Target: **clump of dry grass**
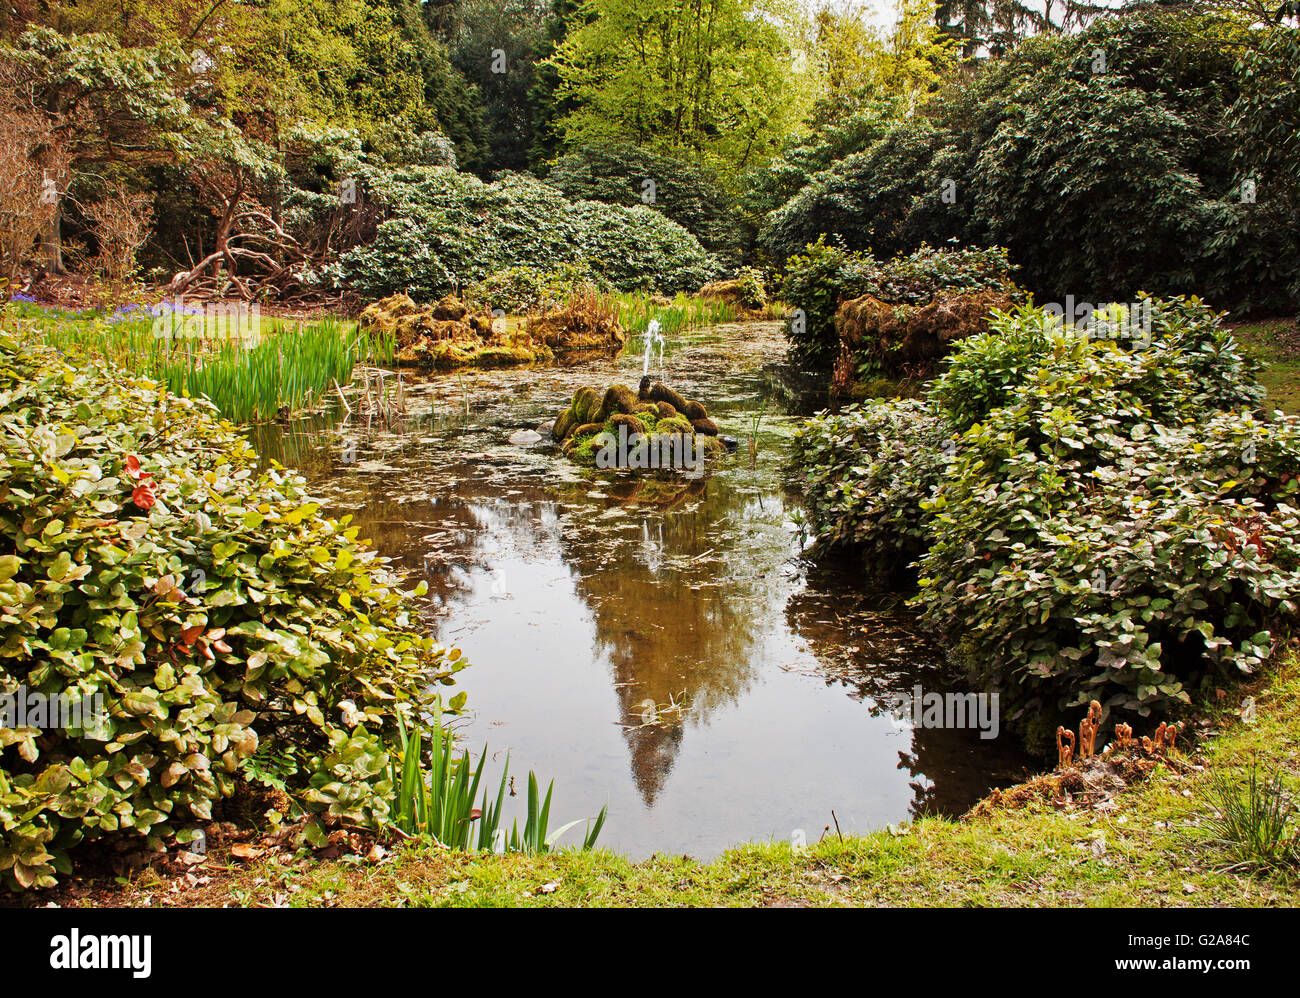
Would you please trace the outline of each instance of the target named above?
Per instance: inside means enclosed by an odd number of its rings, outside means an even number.
[[[939,360],[949,352],[956,341],[988,330],[991,310],[1012,308],[1015,302],[1008,293],[997,291],[939,293],[928,304],[918,305],[889,303],[868,295],[842,303],[836,315],[835,324],[840,336],[840,351],[835,368],[833,383],[838,390],[848,389],[864,371],[883,377],[924,377],[933,371]]]

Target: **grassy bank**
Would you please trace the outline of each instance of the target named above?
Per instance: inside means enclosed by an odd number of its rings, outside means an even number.
[[[1245,691],[1257,697],[1256,721],[1248,725],[1238,718],[1239,695],[1226,698],[1195,727],[1200,742],[1155,768],[1149,778],[1102,800],[1086,794],[1050,799],[1051,779],[1037,781],[962,820],[923,819],[901,829],[839,839],[833,833],[800,856],[785,844],[748,845],[708,863],[670,856],[635,862],[608,852],[495,857],[448,853],[417,845],[326,860],[286,854],[245,863],[218,845],[203,865],[190,868],[177,881],[147,871],[121,883],[82,884],[58,897],[59,904],[150,904],[338,906],[1032,906],[1300,906],[1300,884],[1293,875],[1227,870],[1235,856],[1209,842],[1203,821],[1213,808],[1210,790],[1216,774],[1241,774],[1256,755],[1284,767],[1293,781],[1300,772],[1300,656],[1293,644],[1280,667]]]
[[[1283,318],[1243,324],[1234,328],[1234,332],[1252,357],[1266,365],[1259,375],[1260,382],[1267,388],[1269,402],[1287,413],[1300,414],[1300,325],[1295,320]]]

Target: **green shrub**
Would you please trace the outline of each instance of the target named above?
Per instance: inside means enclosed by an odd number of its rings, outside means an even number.
[[[475,283],[496,272],[517,266],[547,273],[560,266],[589,261],[595,276],[621,291],[653,286],[663,291],[695,290],[712,274],[716,266],[692,234],[659,213],[645,206],[625,207],[589,201],[571,202],[555,189],[527,176],[512,174],[491,183],[436,167],[410,167],[396,170],[363,168],[360,172],[366,201],[382,214],[373,239],[342,254],[338,262],[323,269],[322,278],[355,288],[373,299],[404,291],[417,300],[431,301]]]
[[[763,276],[757,269],[745,267],[737,271],[736,278],[738,282],[739,301],[742,306],[752,311],[762,311],[767,305],[767,293]]]
[[[948,133],[919,116],[891,128],[861,152],[850,154],[814,176],[799,193],[769,215],[759,241],[772,260],[783,260],[820,236],[831,235],[847,248],[886,257],[908,252],[925,243],[942,243],[966,236],[971,198],[959,195],[953,203],[943,202],[943,180],[962,177],[960,164],[948,165],[953,154],[947,152]],[[967,194],[958,186],[957,195]]]
[[[870,401],[832,414],[823,413],[803,423],[794,439],[794,462],[807,470],[803,478],[808,515],[820,539],[830,547],[841,546],[861,550],[871,576],[888,581],[923,553],[930,541],[929,512],[921,507],[940,483],[945,462],[953,447],[948,428],[923,400]]]
[[[1003,249],[996,248],[951,250],[924,246],[910,254],[882,262],[869,255],[829,245],[821,238],[787,260],[781,297],[795,310],[785,326],[792,361],[803,366],[829,368],[839,354],[840,342],[834,319],[840,303],[868,294],[893,304],[925,304],[942,291],[1008,290],[1020,297],[1024,295],[1011,281],[1012,268]]]
[[[1108,343],[1127,348],[1109,356],[1106,363],[1112,372],[1129,362],[1130,391],[1150,406],[1154,419],[1176,419],[1190,413],[1258,404],[1265,392],[1254,376],[1257,365],[1241,351],[1238,342],[1199,298],[1153,299],[1143,295],[1137,308],[1108,318],[1097,312],[1086,330],[1065,336],[1061,321],[1043,310],[1026,306],[1009,315],[996,313],[988,332],[971,337],[949,358],[947,369],[932,385],[928,395],[952,426],[963,431],[997,408],[1014,403],[1025,381],[1049,371],[1063,372]],[[1091,351],[1083,341],[1085,335],[1098,344]],[[1141,327],[1148,306],[1150,330]]]
[[[751,235],[739,219],[733,199],[714,172],[699,163],[636,146],[580,147],[561,156],[546,181],[573,200],[589,200],[624,206],[648,205],[692,233],[706,249],[726,264],[735,265],[746,250]]]
[[[24,346],[0,332],[0,693],[102,694],[108,717],[103,730],[14,727],[0,731],[0,870],[9,886],[48,886],[69,867],[69,850],[82,841],[112,834],[140,835],[156,843],[181,834],[244,780],[287,792],[298,808],[357,825],[386,821],[391,792],[385,736],[394,736],[396,715],[411,712],[412,692],[450,678],[463,665],[458,652],[439,649],[418,628],[416,609],[397,576],[346,521],[323,518],[300,478],[277,468],[258,474],[256,454],[230,424],[216,420],[208,403],[168,395],[155,384],[94,365],[80,371],[44,347]]]
[[[1098,698],[1109,711],[1140,717],[1169,712],[1197,693],[1254,671],[1270,653],[1279,622],[1294,615],[1300,590],[1300,520],[1296,500],[1300,461],[1300,419],[1254,411],[1262,392],[1219,318],[1194,298],[1152,302],[1151,336],[1135,341],[1063,330],[1045,312],[1026,308],[995,317],[993,331],[962,341],[925,401],[879,403],[811,421],[799,434],[796,450],[806,470],[811,518],[820,538],[859,545],[872,567],[920,550],[917,605],[977,681],[1001,692],[1011,725],[1042,746],[1066,709]],[[1118,332],[1103,324],[1092,333]]]
[[[791,362],[803,367],[830,368],[839,353],[838,334],[834,324],[834,316],[841,302],[865,294],[872,286],[872,261],[870,257],[827,244],[822,237],[808,245],[803,252],[786,260],[781,298],[793,308],[785,327]]]
[[[928,507],[933,515],[931,547],[920,559],[919,602],[925,619],[955,645],[958,657],[978,681],[1000,690],[1012,724],[1043,745],[1064,709],[1098,699],[1107,710],[1140,716],[1171,711],[1197,693],[1252,672],[1270,654],[1275,617],[1294,614],[1300,587],[1300,517],[1296,514],[1294,473],[1300,469],[1300,421],[1263,422],[1247,414],[1223,413],[1170,426],[1153,422],[1150,409],[1120,385],[1129,372],[1109,373],[1110,358],[1085,359],[1078,373],[1031,379],[1017,405],[996,409],[961,436],[939,492]]]

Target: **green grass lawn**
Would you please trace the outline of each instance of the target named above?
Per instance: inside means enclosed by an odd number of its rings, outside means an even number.
[[[1300,328],[1294,319],[1274,319],[1240,325],[1233,330],[1252,357],[1266,365],[1258,377],[1268,390],[1268,399],[1274,405],[1291,414],[1300,413]]]

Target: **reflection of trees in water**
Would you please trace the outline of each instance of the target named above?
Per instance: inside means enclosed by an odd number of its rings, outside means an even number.
[[[262,452],[302,471],[332,514],[349,513],[362,534],[406,570],[428,578],[431,601],[449,608],[467,602],[478,579],[496,568],[502,553],[569,564],[578,593],[592,613],[599,650],[607,659],[629,748],[633,778],[646,802],[654,802],[681,749],[687,717],[702,723],[721,706],[737,700],[754,680],[766,631],[786,625],[779,612],[795,587],[789,562],[796,546],[788,533],[784,499],[771,493],[783,460],[784,442],[765,436],[757,470],[741,455],[727,459],[727,473],[692,480],[666,475],[598,475],[580,480],[569,462],[502,446],[509,427],[518,424],[521,399],[505,385],[488,397],[475,394],[473,420],[452,420],[452,408],[441,404],[433,421],[415,421],[403,432],[309,420],[263,428],[257,445]],[[743,415],[753,399],[772,393],[771,372],[755,367],[726,381],[731,396],[718,410]],[[718,374],[738,363],[729,355],[690,368],[695,378],[710,380],[710,397],[726,397]],[[645,726],[642,717],[647,699],[661,708],[672,701],[687,704],[685,713]],[[771,405],[774,417],[790,403],[788,391]],[[591,379],[582,372],[569,377],[574,385]],[[690,392],[691,378],[676,381]]]
[[[808,588],[792,597],[785,608],[790,628],[806,640],[815,657],[817,673],[828,685],[839,684],[854,698],[862,701],[873,716],[891,715],[910,725],[913,692],[918,684],[925,693],[966,692],[944,666],[941,654],[917,632],[913,620],[904,613],[884,607],[882,598],[856,591],[862,571],[852,566],[827,563],[810,571]],[[898,768],[911,774],[914,794],[912,814],[962,814],[994,786],[1007,785],[1022,777],[1027,758],[1014,744],[1003,723],[996,739],[982,740],[977,730],[913,727],[910,750],[900,752]]]
[[[607,509],[624,507],[629,516],[614,519],[626,526],[616,533],[608,528],[566,530],[564,544],[566,558],[577,571],[577,589],[593,612],[598,645],[609,662],[630,752],[633,777],[645,801],[650,805],[662,788],[682,743],[686,718],[702,721],[713,711],[739,697],[753,680],[756,651],[771,606],[767,590],[787,548],[781,504],[772,501],[764,519],[722,480],[703,478],[688,483],[628,475],[602,485]],[[660,708],[673,701],[688,707],[645,724],[647,700]],[[781,542],[752,543],[753,533],[781,530]],[[766,563],[753,552],[765,552]]]

